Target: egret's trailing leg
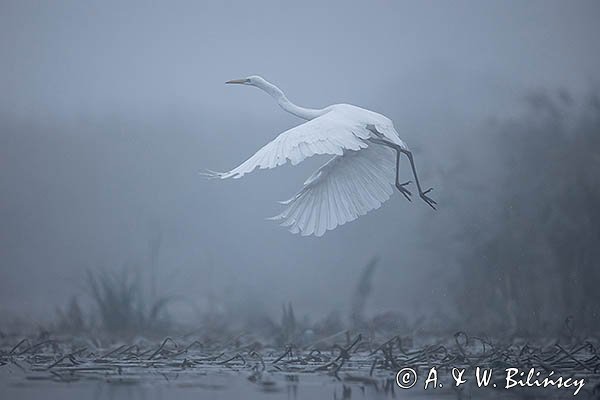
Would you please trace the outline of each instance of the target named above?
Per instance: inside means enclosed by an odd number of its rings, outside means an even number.
[[[407,189],[404,187],[411,183],[411,181],[403,182],[405,183],[400,183],[400,152],[396,150],[396,174],[395,185],[396,187],[408,201],[412,201],[411,197],[409,197],[413,194]]]
[[[413,156],[410,150],[403,149],[398,146],[403,153],[407,156],[410,162],[413,173],[415,180],[421,199],[427,203],[431,208],[435,210],[437,202],[426,195],[431,192],[434,188],[430,188],[424,191],[422,189],[418,178],[414,161]]]
[[[406,155],[410,162],[413,173],[420,197],[432,208],[435,210],[436,201],[427,196],[434,188],[430,188],[425,191],[422,190],[418,177],[412,153],[409,150],[405,149],[398,145],[381,139],[373,138],[369,140],[378,144],[384,145],[393,149],[396,151],[396,186],[409,201],[410,199],[405,192],[411,195],[410,191],[402,187],[410,183],[410,181],[400,184],[399,181],[399,164],[400,154],[402,153]]]
[[[396,187],[408,201],[412,201],[411,197],[410,197],[412,194],[409,190],[404,187],[412,182],[410,181],[409,181],[402,183],[399,182],[400,164],[400,154],[401,153],[397,152],[396,161],[396,176],[395,185]]]

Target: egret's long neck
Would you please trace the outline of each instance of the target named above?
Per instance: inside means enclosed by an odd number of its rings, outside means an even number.
[[[266,92],[273,97],[284,110],[300,118],[307,120],[311,120],[324,114],[326,111],[322,109],[311,109],[298,106],[291,102],[286,96],[280,88],[266,81],[261,83],[258,87]]]

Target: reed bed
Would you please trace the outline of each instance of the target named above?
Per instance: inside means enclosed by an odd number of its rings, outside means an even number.
[[[387,339],[368,337],[347,330],[304,346],[289,345],[277,346],[262,342],[247,334],[204,340],[192,337],[166,338],[157,343],[140,338],[130,343],[117,343],[104,347],[93,340],[73,337],[49,337],[41,339],[5,337],[0,348],[0,369],[17,369],[25,381],[46,380],[62,383],[90,380],[116,384],[141,384],[163,382],[183,386],[203,386],[201,377],[214,374],[243,376],[251,383],[264,389],[275,388],[282,383],[298,382],[302,377],[315,376],[348,385],[354,385],[394,396],[400,391],[395,382],[396,373],[402,368],[410,367],[420,371],[421,381],[431,367],[435,367],[448,378],[442,382],[451,383],[451,368],[473,369],[477,367],[501,370],[507,368],[534,369],[548,373],[585,379],[586,384],[581,396],[592,398],[598,394],[600,378],[600,360],[597,340],[575,341],[568,343],[532,341],[517,338],[506,341],[471,336],[464,332],[459,332],[450,338],[429,339],[430,344],[415,347],[411,338],[396,336]],[[533,388],[519,388],[516,393],[547,395],[551,389]],[[454,388],[448,383],[446,390],[459,393],[466,388]],[[420,383],[413,390],[423,389]]]

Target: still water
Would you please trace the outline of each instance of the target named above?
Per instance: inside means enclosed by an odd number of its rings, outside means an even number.
[[[305,400],[326,399],[330,400],[375,399],[503,399],[549,399],[573,398],[572,394],[562,391],[550,391],[539,397],[531,393],[465,387],[460,391],[448,388],[424,391],[422,387],[417,387],[407,390],[401,390],[393,383],[393,379],[366,380],[350,375],[340,375],[341,380],[331,376],[314,374],[286,374],[280,373],[264,374],[257,380],[246,371],[213,371],[205,373],[181,374],[174,371],[167,373],[149,370],[142,375],[125,374],[121,377],[107,376],[97,376],[73,379],[69,382],[67,378],[33,373],[13,365],[0,368],[0,399],[80,399],[113,400],[140,399],[222,400],[238,399]],[[587,393],[582,393],[579,398],[590,398]]]

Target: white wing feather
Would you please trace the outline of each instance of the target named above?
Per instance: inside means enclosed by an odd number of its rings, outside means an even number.
[[[292,233],[300,233],[305,236],[313,234],[319,237],[326,232],[355,219],[371,210],[379,208],[392,194],[395,181],[395,156],[393,150],[385,146],[370,144],[367,148],[357,151],[345,152],[343,156],[335,156],[312,175],[304,184],[303,189],[292,198],[282,203],[289,206],[280,214],[270,219],[282,220],[281,226],[287,226]]]
[[[239,178],[257,168],[274,168],[283,164],[289,160],[294,165],[316,154],[342,155],[346,149],[356,151],[367,147],[368,145],[365,141],[371,134],[364,124],[350,118],[340,110],[334,109],[325,114],[284,132],[259,150],[251,157],[233,170],[226,172],[218,172],[208,171],[210,176],[223,179],[232,177]]]

